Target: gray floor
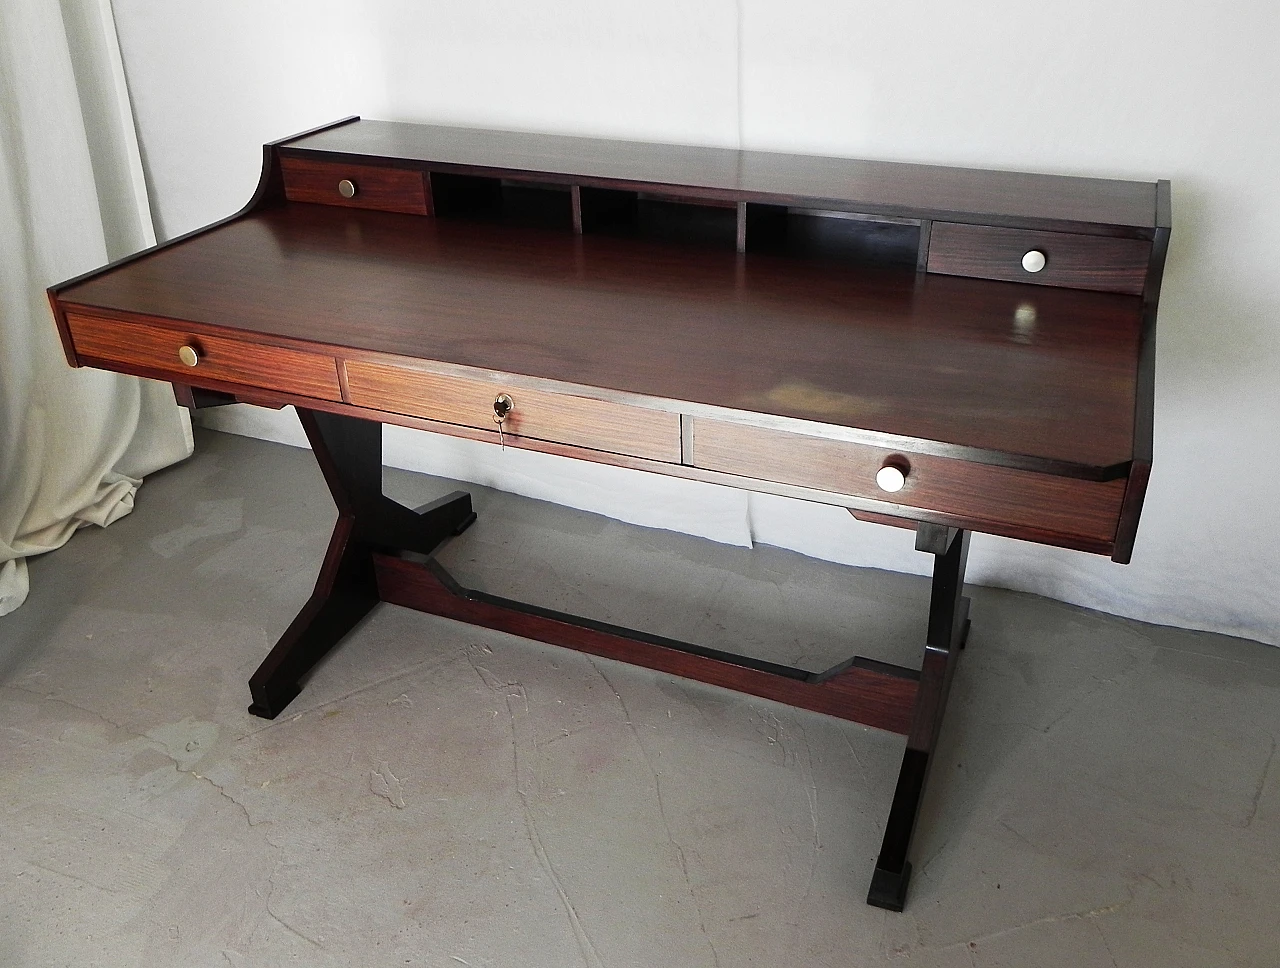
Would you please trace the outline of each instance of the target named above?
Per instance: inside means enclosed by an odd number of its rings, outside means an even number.
[[[147,482],[134,515],[33,562],[30,602],[0,624],[0,965],[149,966],[793,966],[1280,966],[1280,764],[1280,650],[1225,637],[1147,626],[1020,594],[974,588],[973,632],[958,675],[915,853],[917,871],[907,913],[894,916],[862,903],[902,751],[900,737],[384,605],[315,672],[301,697],[273,724],[248,716],[246,680],[310,591],[334,512],[308,452],[205,432],[194,459]],[[816,667],[852,651],[917,664],[927,584],[917,578],[833,566],[767,547],[745,552],[476,488],[479,524],[441,555],[459,575],[496,592]],[[447,482],[389,470],[387,493],[420,504],[453,488]]]

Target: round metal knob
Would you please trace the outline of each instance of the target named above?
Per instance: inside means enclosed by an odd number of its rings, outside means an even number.
[[[181,362],[189,367],[195,367],[199,361],[199,355],[196,349],[190,345],[182,345],[178,352],[178,356]]]
[[[514,408],[514,400],[507,394],[503,393],[496,398],[493,404],[493,409],[495,417],[499,422],[503,421],[510,413]]]
[[[888,492],[897,492],[904,487],[909,471],[909,467],[905,461],[898,460],[885,463],[876,474],[876,484],[882,490]]]
[[[338,184],[338,191],[341,196],[348,199],[353,198],[357,192],[357,187],[353,181],[349,179],[342,179]]]
[[[1030,250],[1022,256],[1021,264],[1025,271],[1032,273],[1036,273],[1042,270],[1045,266],[1047,262],[1046,256],[1042,251],[1036,250]]]

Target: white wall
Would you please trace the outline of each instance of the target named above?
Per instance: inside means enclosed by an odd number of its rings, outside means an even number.
[[[1084,0],[1065,5],[983,0],[953,5],[857,0],[716,3],[473,0],[466,4],[398,0],[193,3],[189,0],[114,0],[124,56],[160,230],[171,236],[222,216],[242,205],[257,182],[261,143],[347,114],[881,158],[1173,181],[1175,221],[1159,324],[1155,466],[1132,565],[980,535],[974,539],[970,578],[1162,623],[1225,631],[1280,645],[1280,380],[1280,272],[1275,265],[1280,208],[1280,77],[1273,48],[1280,33],[1280,5],[1260,0],[1222,5]],[[857,523],[841,510],[620,472],[398,431],[387,436],[390,462],[493,484],[626,518],[742,543],[752,539],[840,561],[922,571],[930,562],[912,551],[910,533]],[[296,434],[291,416],[236,407],[213,418],[224,428],[278,437]]]

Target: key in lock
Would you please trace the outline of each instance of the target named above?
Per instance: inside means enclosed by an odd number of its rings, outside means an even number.
[[[504,425],[505,421],[514,409],[514,402],[510,395],[503,393],[496,397],[493,404],[493,418],[498,427],[500,438],[500,444],[505,451],[505,444]]]

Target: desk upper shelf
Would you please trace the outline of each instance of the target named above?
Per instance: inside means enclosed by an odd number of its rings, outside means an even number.
[[[680,188],[700,192],[702,197],[799,204],[827,203],[861,213],[1077,231],[1090,227],[1097,232],[1145,231],[1147,239],[1157,226],[1157,183],[874,161],[698,146],[673,145],[366,120],[359,120],[279,143],[283,151],[294,156],[363,158],[421,163],[436,171],[471,172],[481,169],[521,176],[536,175],[570,184]]]

